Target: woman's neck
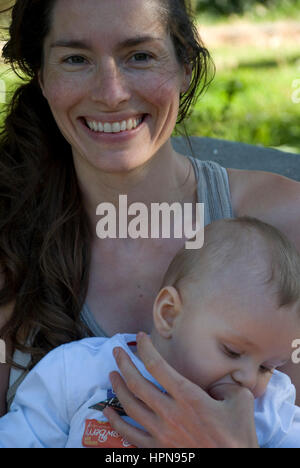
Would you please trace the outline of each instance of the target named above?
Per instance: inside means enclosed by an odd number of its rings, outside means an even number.
[[[175,202],[182,202],[192,201],[194,196],[195,188],[194,172],[188,158],[176,153],[171,146],[154,156],[144,165],[126,173],[106,173],[86,164],[79,158],[74,158],[75,167],[85,206],[92,225],[94,227],[99,219],[97,215],[97,208],[99,204],[106,203],[112,204],[118,210],[120,201],[120,195],[126,196],[126,202],[128,206],[136,202],[141,203],[149,209],[152,203],[166,203],[171,204]]]

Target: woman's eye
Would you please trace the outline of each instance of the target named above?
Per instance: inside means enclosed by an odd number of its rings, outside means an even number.
[[[149,54],[140,52],[141,53],[137,53],[132,56],[133,61],[137,63],[149,62],[150,61],[152,57]]]
[[[64,58],[64,63],[66,63],[72,65],[82,65],[84,62],[85,60],[86,59],[80,56],[74,55],[76,56],[71,56],[65,59]]]

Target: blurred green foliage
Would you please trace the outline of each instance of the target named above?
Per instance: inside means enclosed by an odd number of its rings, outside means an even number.
[[[245,12],[249,11],[258,5],[260,5],[267,9],[278,9],[282,11],[286,9],[292,9],[296,8],[300,6],[300,0],[192,0],[193,6],[196,12],[201,13],[210,13],[214,15],[244,14]]]
[[[234,67],[230,67],[218,70],[214,80],[206,92],[198,101],[192,114],[186,123],[186,128],[189,135],[217,138],[276,148],[300,154],[300,128],[299,121],[300,103],[293,102],[292,96],[295,91],[293,84],[296,78],[300,78],[300,68],[292,55],[290,59],[280,65],[275,62],[266,62],[258,57],[255,68],[251,64],[239,63]],[[298,95],[300,98],[300,83]]]
[[[221,44],[213,49],[206,43],[217,65],[217,75],[205,94],[198,100],[193,113],[186,123],[187,134],[238,141],[300,153],[300,129],[299,120],[300,102],[293,102],[292,96],[295,91],[295,85],[300,82],[300,50],[296,37],[294,43],[281,44],[277,47],[258,47],[253,44],[243,43]],[[300,18],[300,0],[191,0],[200,24],[218,26],[231,25],[233,31],[237,20],[242,22],[245,29],[248,22],[258,25],[262,22],[269,25],[278,20],[292,20],[296,23]],[[300,84],[295,94],[300,98]]]

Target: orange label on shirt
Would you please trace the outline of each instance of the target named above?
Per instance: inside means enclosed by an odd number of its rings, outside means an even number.
[[[87,448],[137,448],[128,442],[117,432],[112,428],[109,422],[103,422],[93,419],[85,421],[85,428],[83,437],[82,441],[82,445]]]

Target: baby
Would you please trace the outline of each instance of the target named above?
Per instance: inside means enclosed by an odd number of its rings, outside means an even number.
[[[300,408],[295,406],[295,389],[286,375],[276,370],[291,358],[293,341],[300,336],[300,256],[283,235],[273,227],[251,218],[238,219],[217,221],[205,228],[205,240],[203,248],[198,250],[181,250],[170,265],[154,303],[152,341],[162,356],[179,372],[214,397],[220,385],[229,384],[246,386],[255,396],[255,421],[260,447],[300,447]],[[132,446],[111,428],[101,410],[110,405],[131,424],[141,427],[127,416],[113,392],[109,378],[110,371],[118,370],[112,351],[116,346],[125,349],[140,372],[160,389],[164,390],[147,371],[135,351],[135,335],[118,335],[111,338],[89,338],[61,346],[50,353],[33,368],[19,388],[9,413],[0,419],[0,447],[95,447],[112,448]]]

